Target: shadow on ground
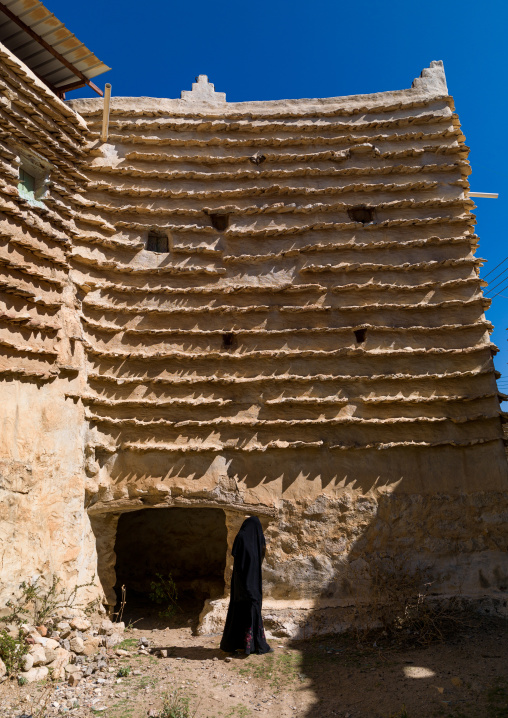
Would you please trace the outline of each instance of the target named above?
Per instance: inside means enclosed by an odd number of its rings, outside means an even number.
[[[297,714],[303,718],[331,718],[337,716],[352,718],[508,718],[508,621],[478,617],[476,625],[464,626],[454,640],[426,647],[402,648],[395,646],[359,645],[355,641],[339,636],[290,644],[301,656],[298,668],[298,676],[302,689],[310,689],[314,695],[313,704]]]
[[[166,646],[162,645],[157,647],[160,649],[167,649],[169,658],[180,658],[188,660],[202,661],[216,658],[222,660],[224,657],[224,653],[218,648],[211,648],[199,646],[185,647],[177,647],[170,645]]]
[[[176,629],[190,627],[194,633],[198,625],[199,616],[204,604],[204,597],[198,598],[192,594],[181,593],[177,604],[172,615],[168,617],[161,615],[161,609],[165,607],[156,604],[145,594],[130,590],[128,595],[126,604],[121,618],[127,626],[131,626],[141,630],[155,630]],[[120,609],[120,604],[114,608],[117,613]]]

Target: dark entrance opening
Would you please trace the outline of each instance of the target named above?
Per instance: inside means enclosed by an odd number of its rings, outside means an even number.
[[[124,621],[136,621],[142,618],[136,625],[140,628],[158,627],[164,625],[177,626],[195,622],[206,598],[214,599],[223,595],[227,547],[227,532],[224,513],[221,509],[205,508],[165,508],[161,509],[145,509],[122,514],[119,519],[115,544],[117,580],[115,590],[119,601],[121,597],[121,587],[125,585],[127,601],[124,612]],[[165,578],[171,576],[178,591],[177,608],[170,618],[160,617],[159,612],[166,606],[156,604],[150,597],[152,590],[151,584],[158,581],[157,574]]]

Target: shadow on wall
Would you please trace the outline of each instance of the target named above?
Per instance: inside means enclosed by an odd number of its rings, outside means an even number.
[[[314,487],[317,481],[323,489],[336,490],[339,476],[355,476],[354,490],[366,493],[380,486],[380,480],[370,468],[358,470],[359,465],[368,466],[369,451],[357,450],[355,460],[351,462],[339,452],[324,452],[321,447],[306,449],[304,457],[298,450],[284,449],[289,456],[280,467],[279,452],[270,451],[247,453],[223,450],[218,457],[215,451],[196,453],[190,457],[176,452],[168,467],[168,452],[120,452],[113,457],[100,457],[101,463],[107,464],[107,478],[112,496],[125,500],[139,497],[148,503],[156,503],[158,491],[162,501],[170,491],[172,496],[183,495],[191,499],[193,491],[197,491],[196,498],[202,497],[208,477],[211,488],[215,488],[218,480],[225,477],[236,486],[240,486],[248,504],[248,491],[253,491],[253,504],[260,504],[257,490],[266,491],[266,501],[283,495],[294,487],[303,484]],[[246,439],[238,440],[238,445],[270,441],[257,431]],[[204,443],[207,439],[222,441],[225,435],[218,432],[212,436],[199,439]],[[326,438],[327,427],[320,427],[320,441]],[[270,440],[273,439],[273,429],[265,431],[270,432]],[[245,431],[236,429],[238,436]],[[252,466],[255,459],[255,472]]]
[[[463,491],[449,483],[446,492],[438,485],[445,482],[434,473],[425,490],[409,478],[365,495],[345,490],[342,496],[332,499],[322,495],[303,510],[303,524],[297,532],[291,526],[294,509],[286,507],[285,522],[287,537],[279,537],[281,545],[296,556],[300,551],[299,542],[307,543],[307,557],[282,561],[280,556],[267,555],[266,586],[287,597],[305,580],[314,592],[311,610],[298,610],[298,600],[293,601],[296,609],[285,611],[283,619],[265,609],[266,625],[277,635],[289,630],[297,640],[314,635],[316,639],[302,650],[301,673],[309,679],[316,702],[305,712],[306,717],[341,715],[349,710],[351,716],[363,715],[361,708],[367,680],[351,687],[352,670],[356,670],[353,645],[350,653],[328,653],[331,634],[372,624],[377,604],[402,591],[418,591],[422,587],[414,572],[433,582],[430,591],[439,596],[460,596],[477,601],[483,609],[508,615],[508,533],[504,519],[508,511],[506,468],[500,463],[495,476],[495,460],[489,463],[494,469],[489,477],[482,476],[483,491],[467,491],[467,472],[455,472],[454,482],[463,484]],[[401,709],[400,696],[387,694],[383,699],[389,713]],[[334,655],[333,676],[322,661]],[[274,586],[275,568],[285,581]],[[273,541],[275,528],[269,527],[266,534]],[[381,700],[382,684],[378,683],[376,688]],[[464,449],[463,458],[467,462],[469,451]]]
[[[463,448],[448,446],[424,450],[404,447],[390,450],[390,462],[380,479],[375,476],[383,452],[362,451],[342,452],[306,451],[281,467],[272,451],[256,457],[255,472],[251,456],[243,457],[233,452],[220,457],[225,475],[241,492],[246,501],[262,495],[266,506],[271,500],[280,504],[278,519],[264,519],[268,548],[264,577],[266,625],[272,632],[302,638],[336,632],[361,623],[362,616],[369,615],[372,598],[372,576],[384,560],[410,573],[416,565],[436,576],[435,591],[445,595],[461,594],[470,598],[499,597],[505,601],[508,570],[506,563],[507,533],[503,513],[508,511],[506,458],[500,441],[493,441],[487,444]],[[158,484],[166,484],[173,495],[203,501],[205,496],[224,501],[226,515],[228,506],[217,492],[223,475],[207,474],[211,459],[206,453],[167,467],[167,459],[148,453],[141,457],[120,455],[109,468],[112,494],[124,485],[130,493],[122,502],[158,501],[166,500]],[[340,686],[316,670],[311,653],[304,652],[303,674],[310,676],[315,697],[329,695],[331,716],[340,696]],[[131,516],[161,512],[168,517],[176,510],[191,518],[195,511],[211,511],[215,509],[167,508],[133,511]],[[107,551],[100,551],[99,535],[105,536],[104,527],[111,521],[110,554],[115,543],[114,519],[102,514],[102,534],[98,533],[98,555],[107,558]],[[196,532],[189,521],[190,542],[196,544]],[[147,557],[155,543],[138,554]],[[114,556],[109,559],[109,570],[115,566]],[[316,716],[316,705],[306,715]],[[228,525],[232,538],[236,530]],[[142,537],[143,530],[132,533]]]

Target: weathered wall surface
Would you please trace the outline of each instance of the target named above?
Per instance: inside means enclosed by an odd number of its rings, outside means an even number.
[[[440,64],[434,62],[408,90],[321,100],[229,103],[202,78],[180,99],[114,98],[108,143],[99,142],[102,102],[82,99],[69,104],[79,115],[61,115],[73,128],[72,166],[80,175],[67,196],[64,171],[44,212],[20,205],[10,179],[7,222],[23,224],[33,216],[62,233],[62,242],[45,231],[24,229],[50,257],[35,252],[24,286],[33,291],[43,271],[63,284],[40,285],[53,296],[54,338],[29,341],[51,355],[18,350],[8,367],[45,373],[32,382],[8,374],[7,396],[38,408],[30,419],[39,438],[25,452],[13,453],[17,414],[8,411],[13,428],[3,448],[6,458],[29,464],[41,476],[47,463],[41,459],[44,444],[51,448],[62,505],[76,507],[72,521],[57,509],[59,533],[78,550],[68,569],[88,576],[97,568],[108,603],[114,603],[116,529],[121,513],[153,507],[222,507],[230,546],[245,513],[256,512],[264,522],[269,545],[265,571],[267,609],[290,633],[309,622],[311,608],[336,611],[326,626],[340,625],[354,601],[369,599],[369,571],[381,553],[430,567],[443,594],[461,590],[470,597],[506,595],[507,470],[485,300],[479,278],[466,146]],[[167,253],[147,251],[148,233],[154,231],[169,241]],[[222,617],[225,603],[218,602],[203,620],[204,631]],[[31,317],[48,314],[39,301],[18,300]],[[60,560],[61,546],[49,549],[44,541],[40,561]],[[40,494],[33,494],[32,511],[49,511]],[[8,319],[7,339],[27,330]],[[373,213],[362,221],[351,211],[361,206]],[[84,154],[85,120],[91,134]]]
[[[83,445],[85,424],[82,408],[66,394],[77,391],[83,378],[80,322],[76,310],[75,290],[69,279],[68,255],[72,237],[86,226],[75,194],[83,184],[84,177],[79,171],[86,138],[86,123],[48,90],[40,80],[4,47],[0,45],[0,608],[24,580],[57,574],[69,584],[89,580],[96,564],[95,545],[84,503]],[[34,162],[34,171],[44,173],[45,197],[36,203],[18,195],[19,171],[24,161]]]
[[[219,505],[267,514],[270,549],[266,569],[268,601],[350,599],[342,579],[345,561],[362,558],[368,575],[369,557],[382,551],[434,565],[445,593],[460,584],[468,595],[504,591],[506,534],[502,529],[507,476],[489,331],[475,251],[473,204],[468,198],[468,153],[440,63],[435,63],[406,91],[356,97],[273,102],[229,103],[202,78],[179,100],[116,98],[112,104],[109,142],[94,145],[87,172],[89,205],[115,229],[107,243],[74,242],[73,279],[83,291],[82,312],[89,387],[83,399],[90,424],[88,501],[90,513],[99,517],[148,506]],[[71,104],[84,116],[97,140],[101,119],[100,102],[80,100]],[[156,231],[169,238],[169,253],[158,254],[145,250],[148,232]],[[353,221],[351,208],[373,208],[372,222]]]

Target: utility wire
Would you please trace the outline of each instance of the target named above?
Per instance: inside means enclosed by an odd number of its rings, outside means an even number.
[[[500,294],[501,294],[501,292],[505,290],[506,287],[504,287],[498,291],[496,294],[491,297],[488,298],[493,299],[496,297]]]
[[[489,287],[486,291],[485,294],[490,294],[497,286],[498,288],[500,284],[504,284],[508,278],[508,277],[503,277],[503,278],[491,285],[489,283]]]
[[[494,271],[508,260],[508,256],[507,256],[497,265],[484,276],[486,277],[493,273]]]
[[[508,272],[508,268],[499,273],[489,281],[489,286],[499,277]],[[482,279],[484,279],[483,277]]]
[[[494,295],[489,298],[493,298],[493,296],[496,296],[506,289],[508,280],[508,277],[502,280],[491,288],[489,293],[493,291],[494,289],[498,288],[498,292]]]

